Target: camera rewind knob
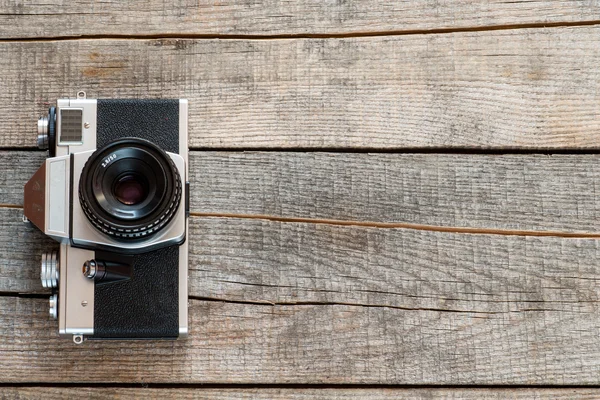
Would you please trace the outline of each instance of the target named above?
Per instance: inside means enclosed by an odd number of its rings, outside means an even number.
[[[49,150],[51,158],[55,156],[56,136],[56,107],[50,107],[49,111],[47,116],[43,116],[39,118],[37,125],[37,145],[40,150]]]
[[[57,250],[51,252],[42,254],[41,265],[41,271],[40,276],[43,288],[55,288],[58,286],[59,276],[59,259]]]
[[[37,138],[37,145],[40,150],[47,150],[49,146],[48,145],[48,127],[49,123],[48,116],[43,116],[39,118],[37,126],[38,135]]]

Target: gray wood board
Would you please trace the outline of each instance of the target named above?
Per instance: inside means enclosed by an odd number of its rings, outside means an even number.
[[[590,400],[600,398],[600,390],[582,388],[566,389],[544,388],[530,389],[497,388],[491,389],[445,388],[399,389],[392,388],[380,389],[363,389],[359,388],[345,389],[330,388],[324,389],[283,388],[279,389],[249,388],[227,389],[187,388],[164,389],[146,388],[96,388],[80,387],[76,388],[28,387],[11,388],[3,387],[0,396],[3,400],[38,399],[69,400],[82,397],[92,400],[115,399],[133,399],[162,400],[168,398],[206,400],[310,400],[314,399],[333,400],[355,399],[362,400],[433,400],[442,399],[455,400],[459,399],[474,400],[487,399],[494,400],[529,399],[543,400],[547,399]]]
[[[42,252],[58,248],[58,244],[30,224],[25,224],[22,219],[23,209],[0,208],[0,292],[44,292],[40,280],[40,265]]]
[[[226,215],[258,216],[404,224],[419,228],[472,228],[485,230],[530,231],[565,233],[600,234],[600,201],[596,195],[600,174],[600,155],[478,155],[456,154],[372,154],[273,152],[194,152],[190,153],[191,209],[195,213]],[[23,186],[45,159],[45,152],[0,151],[0,204],[22,205]]]
[[[237,219],[193,218],[190,227],[190,294],[194,296],[263,303],[321,302],[482,313],[504,313],[546,310],[588,313],[595,312],[600,291],[597,285],[599,278],[600,241],[591,239],[583,239],[472,234],[411,230],[339,226],[324,224],[306,224]]]
[[[496,314],[487,314],[340,305],[292,305],[280,306],[241,304],[213,301],[190,300],[190,338],[177,341],[119,341],[87,342],[79,347],[68,339],[60,339],[57,334],[57,323],[49,319],[46,299],[0,297],[0,308],[4,311],[0,317],[0,382],[64,382],[195,383],[396,384],[549,385],[596,384],[600,378],[600,364],[597,347],[600,324],[596,305],[585,313],[575,307],[568,311],[524,311]]]
[[[361,148],[388,149],[411,148],[482,148],[515,149],[598,148],[600,141],[600,104],[597,93],[600,89],[600,26],[465,32],[437,35],[414,35],[334,39],[220,40],[165,39],[157,40],[89,40],[1,42],[0,50],[4,55],[0,61],[0,123],[5,130],[0,138],[0,147],[34,146],[36,119],[55,98],[73,96],[79,90],[87,90],[89,97],[187,97],[190,101],[190,146],[196,148]]]
[[[215,2],[206,0],[191,2],[171,2],[163,0],[139,0],[123,2],[114,0],[99,2],[87,0],[66,3],[55,0],[42,3],[4,2],[0,4],[0,38],[37,38],[88,35],[259,35],[282,35],[367,33],[391,31],[406,31],[440,29],[459,29],[508,25],[572,23],[598,20],[600,7],[596,1],[563,0],[559,1],[516,1],[509,4],[500,0],[486,1],[455,0],[435,3],[418,1],[388,2],[380,0],[353,2],[325,2],[318,0],[307,0],[292,3],[273,0]]]
[[[190,165],[191,197],[192,210],[199,213],[264,215],[277,217],[409,224],[433,226],[490,229],[599,233],[600,200],[596,195],[596,186],[600,179],[600,155],[477,155],[455,154],[358,154],[336,153],[203,153],[193,152]]]
[[[483,317],[516,313],[541,313],[546,312],[585,314],[594,319],[599,295],[597,262],[600,250],[598,240],[584,239],[473,234],[296,223],[287,223],[250,219],[218,218],[190,218],[190,253],[189,292],[195,298],[255,303],[264,305],[313,304],[335,304],[474,314]],[[0,258],[0,292],[44,293],[39,282],[39,252],[53,243],[32,227],[28,227],[19,221],[20,210],[0,209],[3,225]]]

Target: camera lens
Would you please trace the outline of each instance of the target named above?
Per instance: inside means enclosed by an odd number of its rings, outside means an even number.
[[[126,240],[143,238],[164,228],[176,213],[181,199],[181,181],[179,173],[171,158],[161,149],[150,142],[135,138],[127,138],[112,142],[91,154],[82,171],[79,184],[80,203],[86,216],[97,229],[112,237]]]
[[[140,203],[147,197],[147,184],[143,177],[130,174],[128,174],[119,179],[116,183],[113,192],[115,198],[123,204],[128,205],[135,205]]]

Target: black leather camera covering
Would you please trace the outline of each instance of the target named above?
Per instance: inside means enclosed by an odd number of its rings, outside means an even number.
[[[177,245],[134,256],[122,256],[114,253],[96,252],[96,259],[126,263],[130,262],[129,257],[133,259],[133,271],[132,278],[128,280],[105,284],[96,284],[94,300],[94,338],[176,338],[179,332],[178,309],[178,263],[179,249]]]
[[[130,280],[106,284],[96,284],[94,300],[94,338],[176,338],[179,334],[178,270],[179,262],[179,246],[173,246],[133,256],[125,256],[115,253],[97,252],[95,258],[118,262],[133,261],[133,274]],[[136,137],[151,141],[166,151],[179,153],[179,100],[97,100],[97,148],[101,147],[112,141],[125,137]]]
[[[165,151],[179,153],[179,99],[156,99],[148,100],[110,99],[106,100],[98,99],[97,104],[97,148],[100,148],[112,141],[126,137],[142,138],[154,143]]]

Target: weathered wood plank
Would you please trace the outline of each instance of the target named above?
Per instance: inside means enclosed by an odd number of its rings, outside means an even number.
[[[56,336],[56,322],[48,320],[46,299],[0,297],[0,355],[0,382],[71,382],[244,383],[463,384],[554,384],[596,384],[600,378],[600,365],[597,342],[600,331],[600,320],[597,309],[588,311],[525,311],[495,314],[485,314],[338,305],[305,305],[277,306],[240,304],[191,300],[190,305],[190,338],[178,341],[89,342],[80,347]]]
[[[266,215],[280,217],[344,220],[490,229],[552,231],[600,232],[600,199],[596,195],[596,186],[600,179],[600,155],[480,155],[448,154],[358,154],[336,153],[249,153],[193,152],[190,165],[190,180],[192,184],[191,209],[196,212],[231,214]]]
[[[291,3],[268,0],[245,2],[226,1],[217,3],[206,0],[191,2],[171,2],[163,0],[121,2],[113,0],[99,3],[92,0],[83,0],[67,3],[55,0],[42,3],[19,2],[13,1],[0,3],[0,38],[55,37],[86,35],[161,35],[170,34],[233,35],[337,34],[444,29],[454,29],[509,25],[567,23],[599,20],[600,6],[597,1],[580,1],[572,0],[528,2],[523,0],[509,3],[498,0],[473,2],[468,0],[457,0],[433,3],[417,1],[408,1],[391,3],[379,0],[356,2],[327,2],[312,0]]]
[[[300,218],[408,224],[489,229],[600,233],[600,200],[596,195],[596,186],[600,179],[600,155],[475,155],[453,154],[392,154],[205,152],[190,153],[191,208],[193,212],[258,216],[263,215],[279,218]],[[0,156],[0,204],[22,205],[22,187],[46,157],[44,152],[1,151]]]
[[[0,146],[34,146],[36,118],[51,101],[85,88],[91,97],[186,97],[190,99],[190,142],[191,147],[234,148],[413,148],[417,147],[520,148],[598,148],[600,141],[600,71],[600,26],[570,28],[526,29],[429,35],[335,39],[260,40],[81,40],[50,42],[2,42],[0,50],[5,56],[0,61],[0,123],[4,128]]]
[[[35,399],[70,400],[74,398],[84,398],[94,400],[127,398],[132,399],[155,399],[160,400],[169,398],[207,400],[246,400],[250,399],[263,400],[305,400],[310,399],[337,400],[352,399],[369,400],[408,399],[412,400],[459,399],[473,400],[488,399],[492,400],[527,399],[557,399],[590,400],[600,398],[600,390],[583,388],[571,389],[472,389],[450,388],[396,389],[391,388],[381,389],[304,389],[300,388],[286,389],[265,389],[259,388],[225,389],[186,388],[170,389],[140,388],[96,388],[80,387],[76,388],[30,387],[3,387],[1,397],[6,400],[19,399]]]
[[[495,235],[476,235],[410,230],[336,226],[324,224],[283,223],[257,220],[193,218],[190,228],[190,295],[237,301],[268,303],[292,303],[299,302],[344,303],[417,309],[439,309],[458,312],[497,313],[548,310],[560,312],[595,313],[600,296],[598,262],[600,258],[600,244],[599,240]]]
[[[40,280],[40,264],[42,252],[56,248],[57,244],[30,224],[25,224],[22,219],[23,213],[22,209],[0,208],[0,292],[43,292]]]
[[[0,205],[10,205],[23,206],[23,189],[25,184],[33,175],[41,165],[48,155],[47,152],[37,151],[0,151],[0,171],[3,171],[0,175]]]
[[[599,279],[597,261],[600,257],[600,244],[598,240],[494,235],[474,235],[427,231],[339,226],[323,224],[305,224],[223,218],[192,218],[190,222],[190,251],[189,292],[192,297],[265,304],[312,303],[333,303],[392,307],[417,310],[437,310],[489,314],[551,310],[557,312],[589,314],[596,311],[600,293],[596,283]],[[0,292],[44,292],[39,281],[39,256],[41,249],[53,246],[51,242],[33,228],[23,225],[19,220],[20,210],[0,209],[0,219],[3,223],[0,257]]]
[[[0,380],[27,382],[35,376],[36,381],[184,382],[291,383],[524,384],[592,384],[600,378],[599,357],[595,350],[600,327],[598,311],[598,240],[461,234],[437,232],[210,218],[192,218],[191,229],[190,295],[197,297],[264,304],[241,304],[193,300],[191,307],[191,337],[187,341],[152,343],[142,342],[87,344],[82,348],[56,338],[56,322],[48,320],[46,300],[0,297]],[[19,272],[34,276],[39,266],[18,260],[37,252],[35,247],[42,235],[18,223],[19,209],[1,209],[3,256],[0,274],[2,284]],[[22,234],[16,236],[8,221],[13,221]]]

